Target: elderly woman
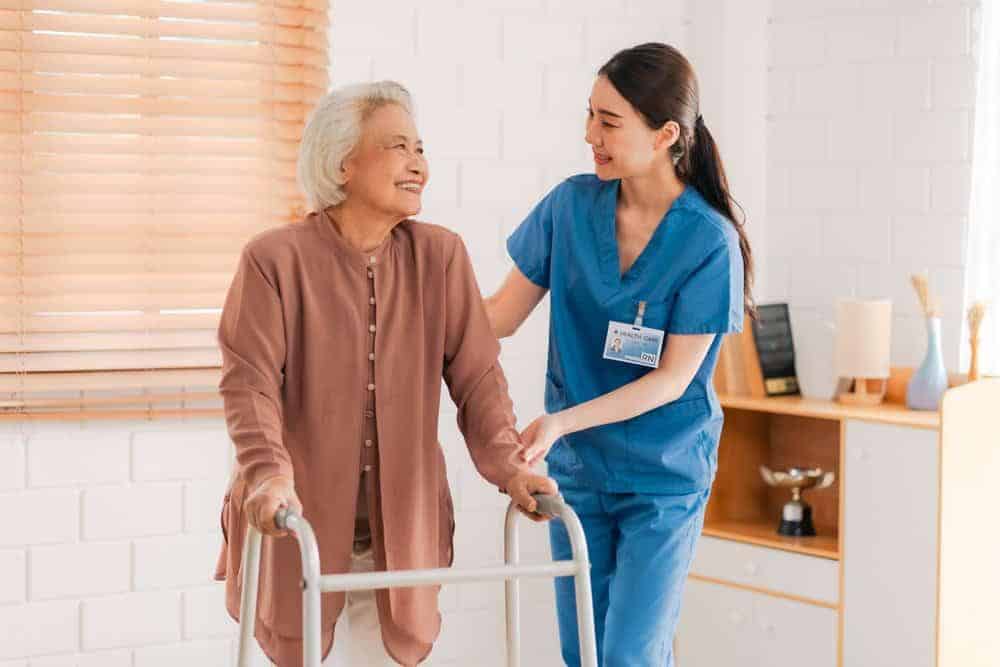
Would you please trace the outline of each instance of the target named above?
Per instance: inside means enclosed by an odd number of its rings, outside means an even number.
[[[505,377],[498,363],[499,344],[491,329],[465,246],[457,235],[441,227],[409,219],[421,209],[421,193],[428,179],[427,161],[413,121],[409,94],[397,83],[381,82],[338,89],[322,99],[305,128],[299,159],[299,179],[313,210],[304,221],[260,233],[245,246],[224,306],[218,336],[224,360],[220,389],[238,464],[224,501],[222,523],[225,540],[215,576],[226,579],[226,608],[235,619],[239,612],[241,551],[247,521],[266,535],[280,536],[273,519],[283,505],[303,512],[316,531],[324,573],[444,567],[452,563],[453,511],[442,451],[437,438],[442,376],[458,409],[458,423],[479,474],[510,495],[527,514],[537,509],[530,493],[556,493],[553,480],[532,473],[517,455],[521,448]],[[416,665],[428,655],[440,629],[436,586],[353,594],[331,593],[323,596],[323,653],[326,658],[345,617],[350,627],[349,665]],[[267,539],[262,550],[259,614],[254,634],[270,660],[282,667],[302,665],[300,566],[297,548],[292,539]]]

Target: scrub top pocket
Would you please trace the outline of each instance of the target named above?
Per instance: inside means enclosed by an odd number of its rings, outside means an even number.
[[[561,383],[556,380],[551,372],[547,371],[545,377],[544,403],[546,412],[550,414],[560,411],[566,406],[566,398],[565,391]]]
[[[627,468],[634,471],[662,470],[690,480],[704,481],[710,478],[713,473],[708,448],[704,442],[706,423],[710,416],[710,406],[705,396],[671,402],[626,421]]]

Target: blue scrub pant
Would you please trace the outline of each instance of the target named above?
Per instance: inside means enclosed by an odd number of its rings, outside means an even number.
[[[680,495],[658,495],[627,493],[603,493],[580,487],[578,482],[553,475],[565,500],[579,516],[584,528],[590,559],[598,662],[601,667],[674,667],[672,644],[679,613],[682,593],[697,539],[701,532],[709,491]],[[567,667],[580,667],[580,661],[574,586],[572,577],[556,578],[556,599],[562,655]],[[552,521],[549,526],[553,559],[568,559],[572,557],[568,535],[561,521]]]

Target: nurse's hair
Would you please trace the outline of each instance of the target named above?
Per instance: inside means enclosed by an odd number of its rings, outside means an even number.
[[[694,186],[707,202],[732,222],[738,234],[744,266],[744,309],[752,316],[756,316],[756,307],[752,296],[753,266],[751,251],[745,228],[745,216],[743,210],[730,194],[728,182],[717,146],[700,113],[698,81],[691,63],[674,47],[656,42],[643,44],[617,52],[598,72],[599,76],[605,76],[646,122],[649,128],[659,130],[669,121],[675,121],[680,128],[680,136],[670,149],[676,172],[682,182]],[[737,218],[736,208],[741,212]]]
[[[342,164],[361,140],[363,124],[374,111],[389,104],[397,104],[413,115],[412,99],[406,88],[395,81],[379,81],[347,85],[333,90],[323,97],[311,113],[304,129],[299,150],[297,169],[298,182],[306,196],[311,210],[318,211],[342,203],[345,198]]]

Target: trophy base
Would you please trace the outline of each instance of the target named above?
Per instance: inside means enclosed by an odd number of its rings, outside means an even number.
[[[800,512],[794,512],[801,517],[794,519],[790,519],[783,517],[779,525],[778,534],[786,536],[799,537],[807,537],[816,536],[816,531],[813,523],[811,506],[801,503]]]

